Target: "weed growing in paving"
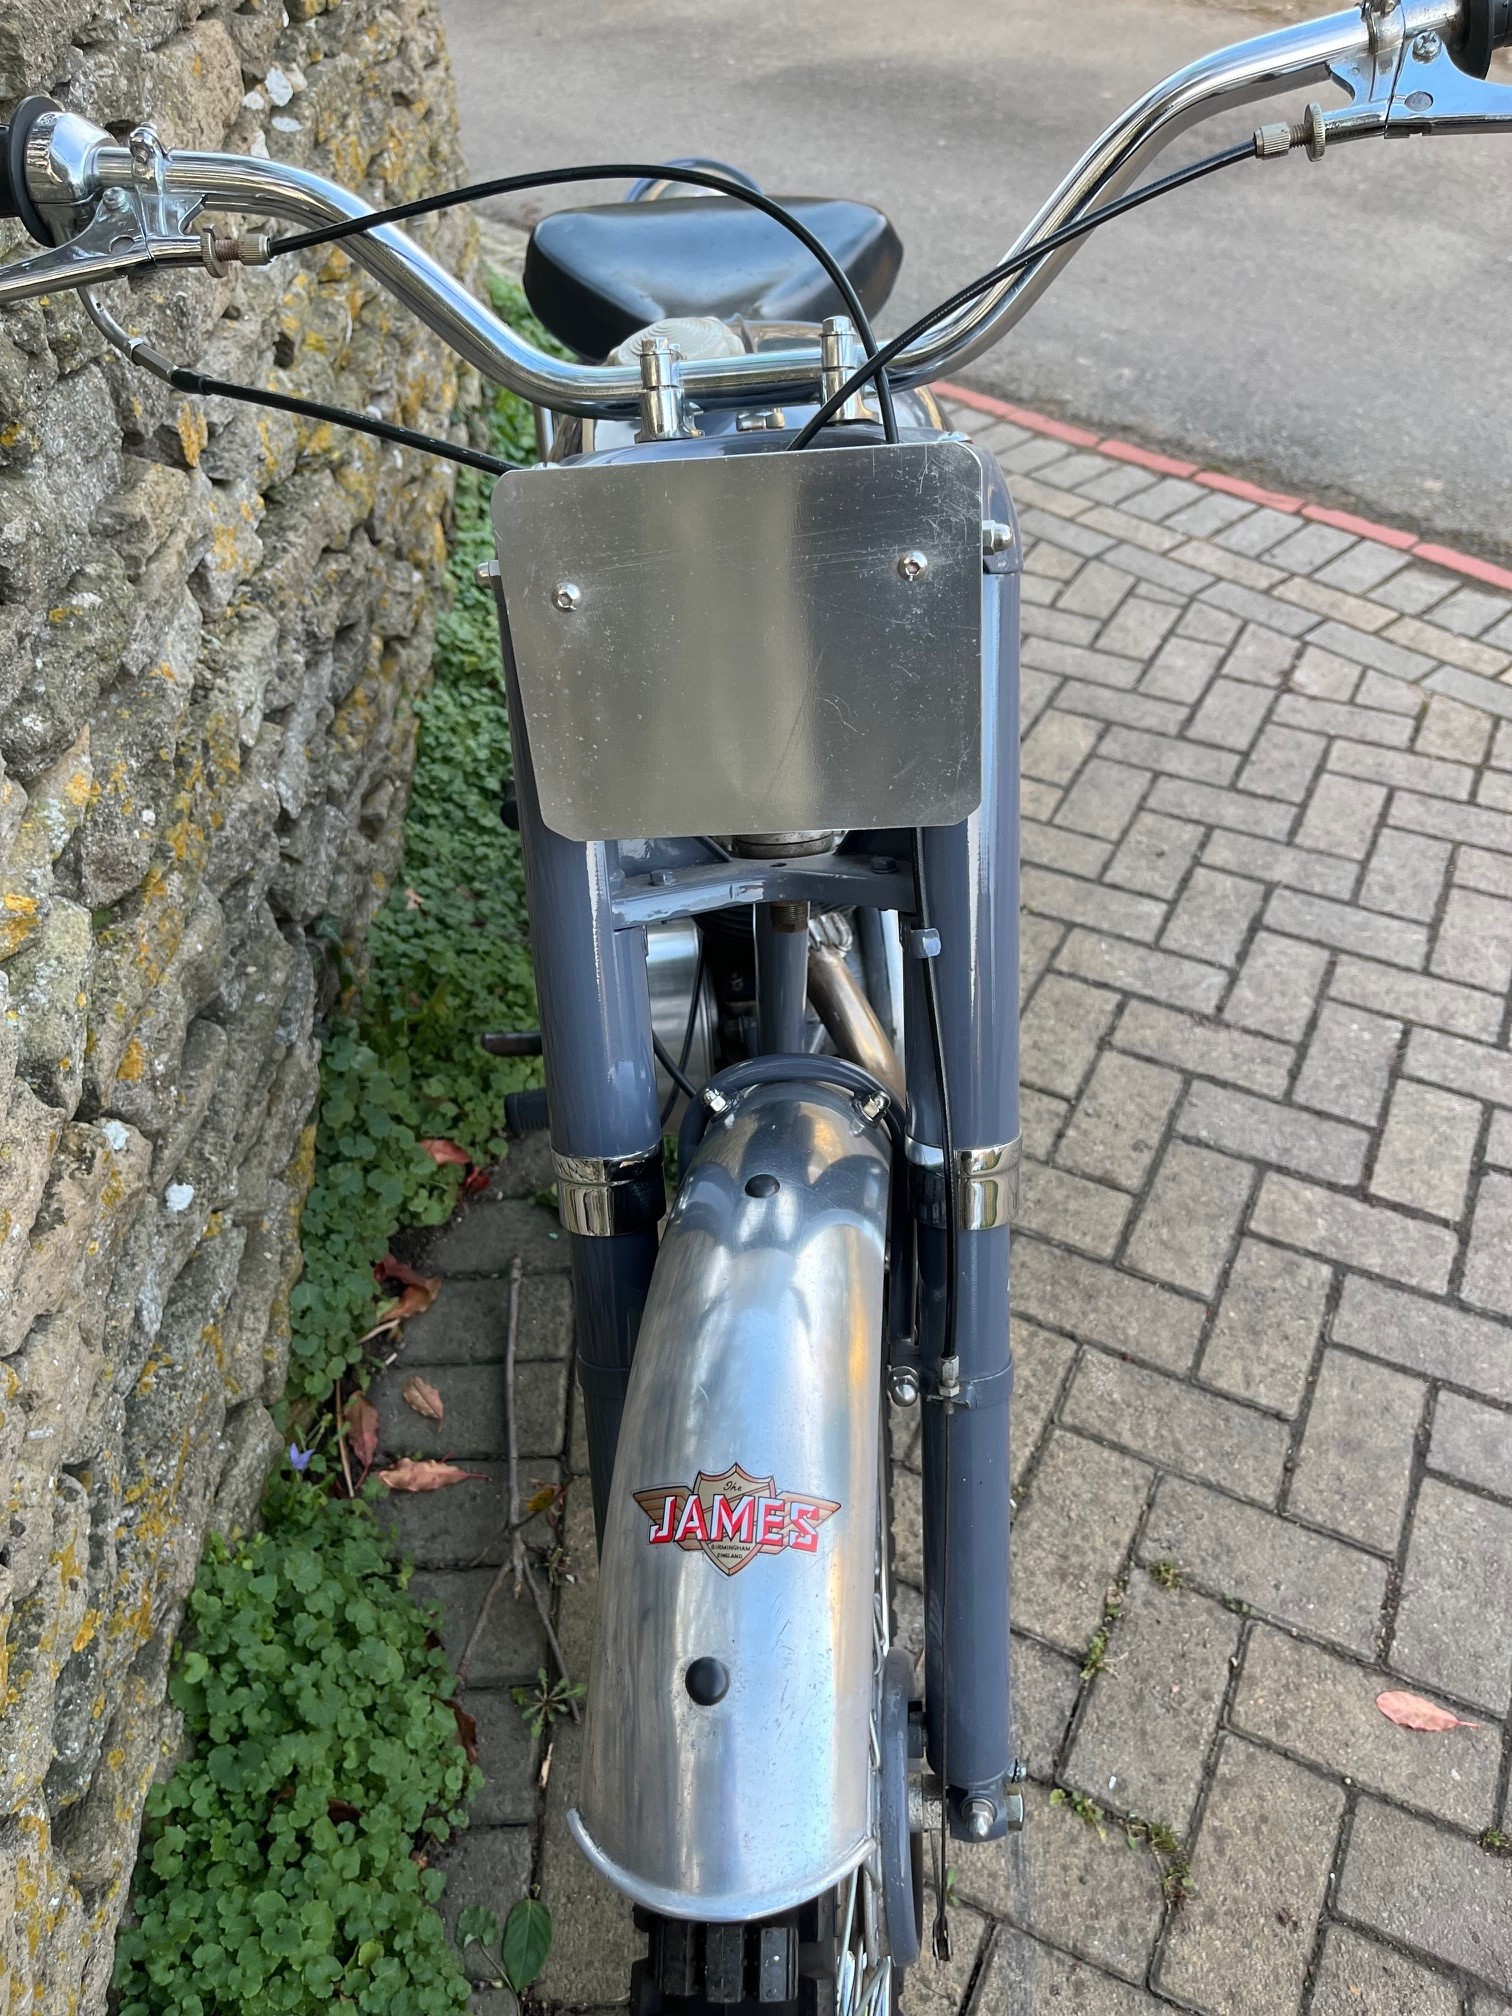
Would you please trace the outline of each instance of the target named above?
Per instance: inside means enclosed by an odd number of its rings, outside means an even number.
[[[551,1680],[545,1669],[540,1668],[534,1685],[510,1688],[511,1698],[519,1708],[533,1736],[539,1738],[555,1721],[573,1713],[576,1705],[586,1697],[586,1687],[582,1683],[571,1685],[564,1679]]]
[[[1486,1829],[1478,1838],[1480,1846],[1487,1852],[1500,1857],[1512,1857],[1512,1837],[1493,1826]]]
[[[1135,1816],[1126,1816],[1120,1822],[1129,1846],[1148,1849],[1157,1862],[1163,1896],[1173,1908],[1179,1908],[1191,1894],[1189,1856],[1173,1829],[1164,1823],[1147,1821]],[[1056,1786],[1049,1795],[1049,1804],[1066,1808],[1105,1841],[1109,1816],[1100,1805],[1083,1792]]]
[[[405,870],[368,934],[369,967],[359,995],[347,970],[342,1011],[330,1017],[324,1033],[315,1180],[304,1213],[305,1274],[290,1299],[294,1327],[290,1396],[319,1402],[358,1360],[379,1299],[371,1271],[397,1226],[444,1223],[455,1202],[461,1165],[436,1163],[420,1144],[431,1137],[456,1141],[478,1164],[492,1158],[502,1124],[504,1093],[526,1082],[534,1066],[484,1054],[477,1038],[487,1028],[531,1025],[536,1017],[518,842],[498,818],[501,787],[510,770],[510,745],[493,600],[474,580],[476,567],[493,556],[484,477],[466,470],[458,475],[449,573],[451,604],[438,629],[432,686],[417,704],[418,748],[405,832]],[[490,403],[489,429],[492,451],[523,464],[533,453],[532,420],[525,403],[501,392]],[[549,342],[511,283],[494,281],[495,306],[539,342]]]
[[[1164,1557],[1149,1566],[1148,1573],[1159,1588],[1168,1592],[1186,1587],[1184,1572],[1176,1561],[1169,1557]]]
[[[552,1938],[552,1924],[548,1910],[537,1898],[525,1897],[517,1901],[501,1926],[495,1914],[485,1908],[473,1907],[463,1911],[458,1918],[458,1937],[465,1950],[475,1944],[494,1972],[486,1984],[498,1991],[509,1991],[516,2009],[524,1992],[535,1979],[548,1956]]]
[[[425,1851],[461,1825],[478,1776],[459,1744],[448,1669],[367,1506],[330,1498],[301,1478],[285,1478],[267,1494],[264,1530],[233,1547],[212,1538],[193,1593],[169,1688],[194,1751],[149,1797],[134,1896],[136,1921],[120,1935],[115,1983],[122,2016],[174,2016],[213,2009],[220,2016],[313,2016],[334,2003],[387,2016],[436,2016],[466,2009],[468,1992],[434,1908],[445,1879],[425,1865]]]
[[[1082,1679],[1089,1680],[1108,1666],[1108,1649],[1111,1633],[1120,1616],[1125,1598],[1125,1588],[1121,1582],[1110,1587],[1106,1596],[1102,1623],[1090,1642],[1080,1670]]]

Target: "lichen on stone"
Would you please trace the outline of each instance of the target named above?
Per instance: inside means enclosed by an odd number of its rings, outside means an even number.
[[[145,1793],[178,1738],[164,1692],[169,1655],[207,1531],[244,1531],[278,1447],[271,1414],[286,1373],[300,1210],[312,1178],[318,1041],[315,927],[360,963],[362,934],[394,869],[444,569],[449,473],[331,427],[174,392],[110,352],[70,295],[0,314],[0,1494],[10,1526],[0,1576],[0,1954],[15,2016],[101,2016],[127,1893]],[[162,0],[53,0],[3,10],[0,98],[40,90],[119,133],[148,116],[168,142],[297,158],[381,203],[464,179],[434,0]],[[224,280],[165,270],[105,291],[114,312],[174,359],[445,431],[465,387],[452,360],[338,248]],[[419,235],[455,271],[471,258],[471,229],[460,216],[429,221]],[[19,225],[2,222],[0,258],[26,246]]]

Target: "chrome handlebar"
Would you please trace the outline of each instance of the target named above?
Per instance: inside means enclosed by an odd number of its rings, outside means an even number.
[[[1512,129],[1512,89],[1472,78],[1455,66],[1448,46],[1464,32],[1468,0],[1364,0],[1357,8],[1267,33],[1202,58],[1150,90],[1096,141],[1011,248],[1010,258],[1122,193],[1155,155],[1199,119],[1331,78],[1352,100],[1319,121],[1322,136]],[[297,167],[250,156],[167,150],[145,126],[124,146],[77,115],[62,113],[39,122],[26,149],[27,188],[58,242],[53,249],[0,269],[0,305],[68,287],[84,287],[147,267],[213,263],[214,243],[189,229],[201,209],[276,218],[308,229],[369,215],[372,207],[338,185]],[[343,239],[343,250],[485,377],[554,412],[598,416],[634,411],[642,385],[639,368],[557,360],[514,333],[398,227],[386,225]],[[1072,256],[1075,242],[1045,254],[903,351],[889,370],[898,385],[928,381],[978,356],[1019,321]],[[814,398],[819,390],[818,340],[753,354],[682,362],[679,381],[686,396],[704,404]]]

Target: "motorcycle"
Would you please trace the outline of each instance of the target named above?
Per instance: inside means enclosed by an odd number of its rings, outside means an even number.
[[[630,1987],[635,2016],[752,2004],[818,2016],[884,2016],[927,1940],[947,1952],[947,1842],[998,1840],[1024,1819],[1010,1720],[1009,1258],[1018,1160],[1018,530],[1009,489],[991,455],[946,427],[928,386],[1008,334],[1093,229],[1204,174],[1371,138],[1512,129],[1512,90],[1486,82],[1493,50],[1512,45],[1512,0],[1371,0],[1219,51],[1150,89],[1095,141],[1003,261],[883,345],[871,332],[902,258],[891,224],[862,203],[772,198],[720,163],[607,164],[506,178],[380,211],[314,173],[269,160],[165,148],[146,125],[125,143],[40,96],[22,101],[0,140],[0,203],[45,249],[0,268],[0,304],[72,288],[113,346],[178,388],[308,413],[494,472],[493,562],[547,1085],[515,1118],[547,1121],[571,1263],[602,1594],[573,1834],[589,1862],[636,1906],[649,1946]],[[207,377],[158,354],[99,299],[102,284],[164,266],[224,271],[334,241],[486,377],[535,406],[542,461],[528,472],[381,420]],[[626,202],[549,214],[531,235],[524,281],[536,313],[572,355],[552,357],[506,326],[398,228],[408,218],[483,195],[617,176],[637,178]],[[899,1643],[891,1553],[890,1420],[922,1408],[925,1643],[922,1674]],[[1346,96],[1155,182],[1137,179],[1163,147],[1207,115],[1330,81]],[[201,223],[202,212],[294,225],[281,237]],[[925,1923],[924,1842],[939,1836],[933,1927]],[[664,1128],[681,1107],[670,1201]]]

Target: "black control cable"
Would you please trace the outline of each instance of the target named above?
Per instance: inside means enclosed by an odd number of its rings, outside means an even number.
[[[937,1084],[943,1167],[943,1207],[945,1242],[944,1314],[940,1360],[941,1375],[948,1360],[958,1382],[957,1333],[957,1290],[959,1227],[954,1140],[936,966],[940,948],[937,932],[931,921],[926,875],[924,830],[916,827],[913,833],[913,859],[922,974],[931,1047]],[[942,1456],[945,1484],[942,1500],[940,1740],[941,1807],[938,1874],[932,1944],[937,1961],[950,1958],[947,1893],[949,1779],[948,1762],[948,1661],[944,1640],[949,1599],[949,1578],[952,1400],[942,1393],[936,1395],[944,1408]]]
[[[870,362],[879,352],[869,317],[849,277],[822,241],[782,204],[727,175],[690,166],[631,162],[581,165],[494,178],[273,240],[270,251],[273,256],[295,253],[368,233],[375,229],[496,196],[587,181],[653,178],[703,188],[734,198],[777,221],[808,250],[830,279],[852,320]],[[874,382],[885,436],[890,443],[899,439],[892,397],[884,366],[863,373],[862,383]]]
[[[1045,256],[1157,198],[1242,161],[1260,157],[1257,137],[1173,172],[1071,222],[1002,261],[937,304],[868,359],[867,368],[854,374],[824,401],[787,447],[794,450],[806,448],[842,405],[873,378],[878,368],[892,364],[903,350],[954,311]]]
[[[723,176],[695,169],[633,163],[577,167],[495,179],[279,239],[269,249],[275,256],[311,248],[495,194],[577,181],[652,174],[724,193],[774,217],[811,251],[846,302],[868,360],[825,400],[788,446],[805,449],[848,398],[874,383],[887,441],[898,440],[896,420],[886,367],[910,344],[949,314],[1039,258],[1162,195],[1257,154],[1253,139],[1168,175],[1077,220],[999,264],[935,306],[901,334],[878,348],[869,320],[847,275],[817,238],[780,204]],[[514,465],[478,450],[399,426],[376,416],[297,396],[226,381],[168,362],[144,342],[118,329],[112,337],[133,361],[182,392],[253,404],[334,425],[496,476],[510,473]]]

